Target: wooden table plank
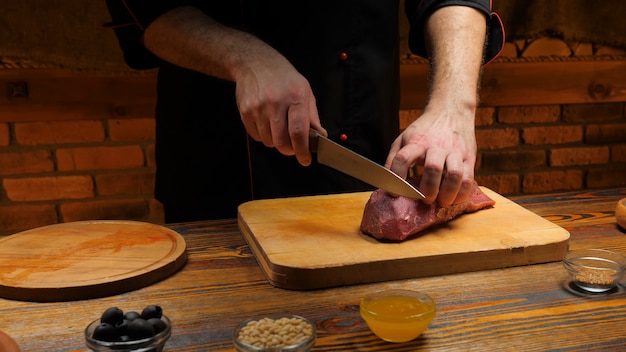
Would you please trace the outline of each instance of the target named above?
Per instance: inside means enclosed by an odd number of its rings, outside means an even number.
[[[299,314],[314,320],[318,329],[318,340],[314,351],[492,351],[537,351],[626,350],[626,288],[623,281],[617,293],[590,297],[580,295],[566,288],[567,275],[560,262],[467,273],[309,291],[291,291],[273,287],[267,281],[241,236],[234,219],[170,225],[184,236],[188,246],[188,263],[179,273],[146,288],[106,298],[59,303],[35,303],[0,299],[0,330],[12,337],[24,351],[85,351],[82,333],[85,326],[105,308],[116,305],[124,309],[137,309],[151,303],[160,304],[173,322],[173,332],[166,351],[234,351],[231,342],[232,329],[239,321],[251,316],[282,312]],[[571,247],[602,247],[626,252],[626,234],[616,227],[612,212],[618,200],[624,197],[625,189],[597,191],[515,198],[521,205],[565,227],[571,232]],[[361,319],[358,310],[359,298],[367,293],[388,288],[404,288],[429,292],[437,302],[439,312],[422,338],[403,344],[385,343],[372,334]]]

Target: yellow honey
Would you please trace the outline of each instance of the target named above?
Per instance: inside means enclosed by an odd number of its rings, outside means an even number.
[[[435,316],[435,307],[434,303],[430,298],[426,299],[407,296],[393,295],[391,296],[384,296],[371,299],[365,298],[361,303],[360,313],[374,334],[384,340],[391,342],[403,342],[412,340],[418,337],[427,327]]]

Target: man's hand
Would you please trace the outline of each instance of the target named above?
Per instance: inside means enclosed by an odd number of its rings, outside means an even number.
[[[163,59],[177,65],[236,83],[236,97],[242,120],[247,131],[252,138],[276,149],[286,155],[295,155],[299,162],[305,166],[311,164],[311,156],[308,146],[309,127],[327,136],[326,131],[321,127],[314,97],[308,82],[279,52],[253,35],[221,24],[194,7],[185,6],[173,9],[156,19],[146,30],[143,37],[144,45],[152,52]]]
[[[429,112],[425,113],[405,129],[392,145],[385,166],[400,175],[406,176],[411,168],[415,166],[423,166],[423,172],[418,188],[426,197],[424,202],[429,204],[437,200],[441,206],[445,206],[465,200],[469,195],[472,189],[476,154],[476,144],[474,133],[473,118],[463,117],[451,112]],[[471,124],[464,123],[469,120]]]
[[[478,84],[486,33],[486,19],[484,15],[473,8],[461,6],[446,6],[433,13],[426,22],[426,38],[431,66],[431,83],[429,100],[423,115],[411,124],[394,142],[386,161],[386,166],[404,178],[412,166],[423,166],[423,174],[418,188],[427,197],[423,202],[430,203],[438,201],[440,205],[445,206],[465,200],[469,195],[473,182],[476,153],[476,144],[474,131],[475,113],[478,102]]]
[[[320,123],[315,100],[308,81],[292,67],[290,63],[281,56],[270,56],[265,60],[255,61],[239,74],[236,80],[236,95],[238,107],[245,127],[251,137],[257,141],[261,141],[268,147],[274,147],[284,155],[295,155],[300,164],[306,166],[311,163],[311,156],[308,145],[309,127],[326,134]]]

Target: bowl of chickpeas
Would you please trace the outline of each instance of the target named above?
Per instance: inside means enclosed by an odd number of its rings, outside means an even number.
[[[235,329],[233,333],[233,339],[236,350],[240,352],[249,352],[253,351],[270,352],[308,352],[315,345],[316,337],[316,330],[315,325],[306,318],[296,315],[281,315],[279,316],[267,316],[247,319],[241,322]]]

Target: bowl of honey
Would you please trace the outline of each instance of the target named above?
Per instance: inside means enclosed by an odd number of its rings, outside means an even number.
[[[420,336],[427,328],[435,316],[436,308],[435,301],[428,295],[424,293],[415,291],[399,289],[392,289],[369,294],[362,298],[360,304],[360,312],[361,316],[373,333],[385,341],[398,343],[410,341]]]

